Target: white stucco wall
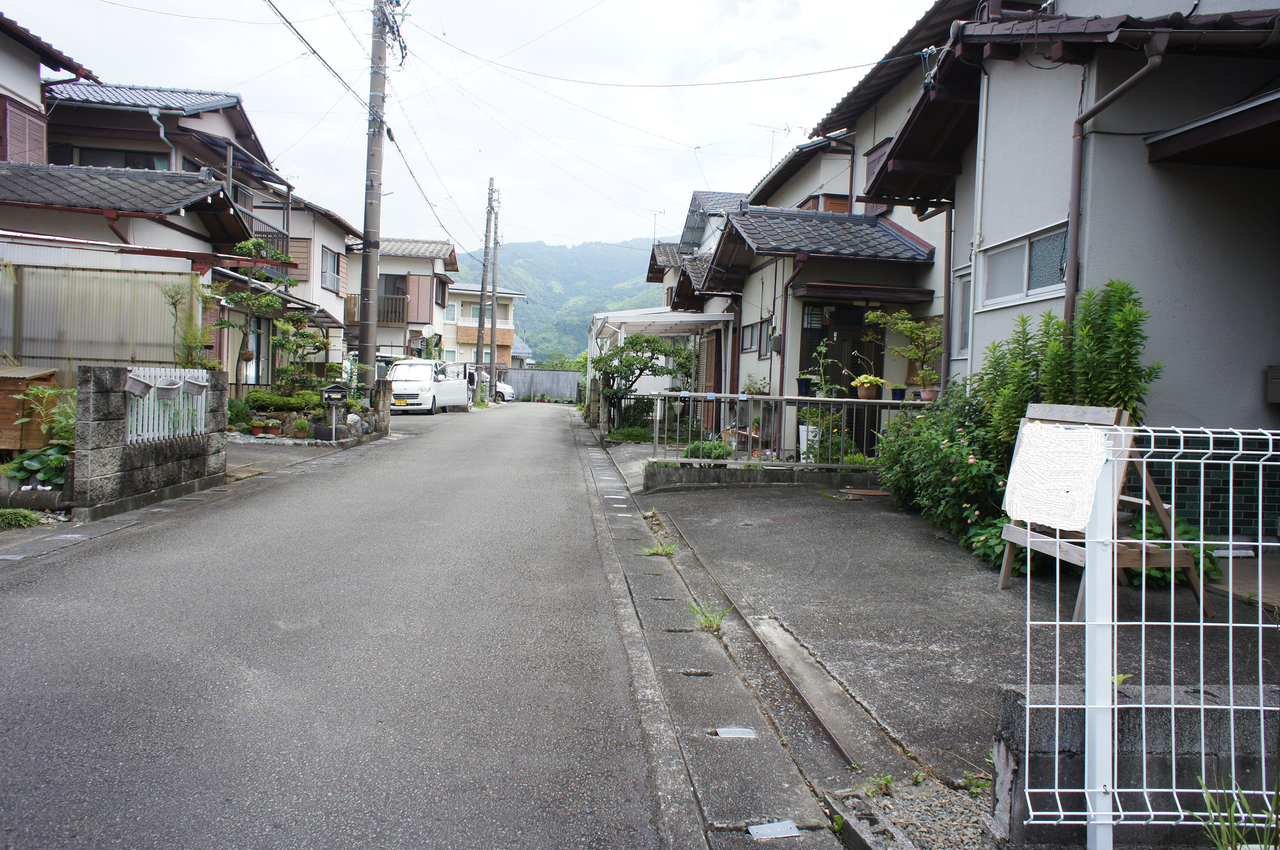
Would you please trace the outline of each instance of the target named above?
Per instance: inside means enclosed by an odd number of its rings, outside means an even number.
[[[840,195],[847,195],[849,190],[849,153],[847,148],[838,148],[837,152],[826,152],[816,157],[803,167],[768,199],[767,206],[793,209],[813,195],[821,193]],[[860,156],[855,152],[855,161],[860,161]]]
[[[34,111],[43,114],[42,95],[40,82],[39,61],[36,55],[7,37],[1,37],[0,42],[0,92],[13,98]]]

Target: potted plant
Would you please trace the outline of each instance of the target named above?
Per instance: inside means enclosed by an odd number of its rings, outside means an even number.
[[[896,401],[901,401],[905,400],[907,388],[905,384],[893,384],[890,389],[892,399]]]
[[[264,422],[265,430],[267,434],[277,436],[280,434],[282,422],[277,419],[269,419]]]
[[[303,417],[299,417],[293,421],[293,426],[295,434],[298,438],[304,438],[307,434],[309,430],[309,423],[307,419]]]
[[[899,310],[891,315],[879,310],[867,313],[865,319],[868,323],[880,325],[906,339],[908,344],[901,346],[888,346],[888,351],[915,364],[917,377],[921,386],[921,398],[926,401],[937,399],[940,375],[935,364],[939,362],[942,354],[942,343],[943,327],[940,321],[926,319],[922,320],[913,318],[906,310]]]
[[[264,432],[265,426],[265,422],[258,420],[254,420],[250,422],[251,432],[253,436],[261,436]]]
[[[770,387],[768,379],[762,376],[751,376],[745,383],[742,388],[742,393],[750,395],[768,395]]]
[[[813,376],[808,374],[802,374],[797,376],[797,395],[807,397],[812,395],[812,386],[815,380]]]
[[[859,398],[865,400],[875,399],[886,382],[883,378],[869,374],[862,374],[853,379],[852,386],[857,388]]]

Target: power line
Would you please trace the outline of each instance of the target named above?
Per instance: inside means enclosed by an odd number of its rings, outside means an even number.
[[[137,6],[130,5],[112,0],[98,0],[106,4],[127,9],[155,14],[192,20],[212,21],[250,25],[263,25],[274,26],[274,22],[268,21],[254,21],[215,17],[189,15]],[[331,15],[323,15],[312,18],[304,19],[300,22],[305,23],[329,17]]]
[[[284,15],[272,0],[263,0],[286,26],[317,59],[323,66],[366,110],[368,105],[364,98],[356,91],[310,43],[289,18]]]
[[[867,63],[815,71],[770,77],[722,81],[656,84],[622,83],[585,80],[556,76],[514,67],[475,54],[450,42],[419,26],[418,28],[441,43],[488,65],[514,72],[562,82],[601,87],[643,89],[664,89],[709,87],[750,84],[789,80],[835,73],[871,67],[901,60],[923,56],[922,51]]]
[[[461,242],[445,226],[438,213],[412,168],[407,157],[388,125],[387,130],[387,136],[398,153],[413,182],[440,227],[449,238],[456,246],[461,247]],[[465,251],[465,255],[470,256],[475,262],[482,262],[470,251]]]

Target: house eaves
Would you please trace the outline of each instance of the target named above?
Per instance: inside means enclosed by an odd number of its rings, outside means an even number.
[[[27,49],[35,53],[42,65],[53,70],[62,71],[74,74],[78,78],[87,79],[97,82],[98,78],[90,71],[66,55],[1,13],[0,14],[0,32]]]
[[[652,246],[650,262],[647,273],[646,281],[652,283],[662,283],[666,270],[680,267],[682,258],[679,252],[679,246],[674,243],[656,243]]]
[[[684,225],[678,249],[681,254],[693,254],[700,245],[705,223],[711,215],[723,215],[730,211],[736,210],[747,196],[743,193],[702,191],[695,191],[692,195],[691,201]]]
[[[836,147],[832,139],[846,140],[848,144],[852,145],[853,132],[844,130],[831,134],[831,138],[820,138],[797,146],[768,172],[747,195],[746,199],[749,204],[758,205],[764,204],[802,169],[818,156]]]
[[[973,19],[981,3],[970,0],[938,0],[917,22],[831,111],[811,132],[811,137],[830,135],[837,131],[852,128],[863,113],[922,65],[918,54],[925,49],[942,45],[948,40],[954,21]]]
[[[446,270],[456,272],[460,270],[457,262],[456,251],[451,242],[438,240],[389,239],[382,239],[379,244],[379,254],[385,256],[418,259],[443,259]]]

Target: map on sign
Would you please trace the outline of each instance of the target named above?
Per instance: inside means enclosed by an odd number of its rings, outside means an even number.
[[[1016,451],[1008,478],[1004,502],[1005,511],[1011,519],[1043,525],[1062,530],[1084,531],[1091,511],[1098,477],[1106,460],[1107,441],[1105,432],[1095,429],[1025,421],[1019,432]]]

